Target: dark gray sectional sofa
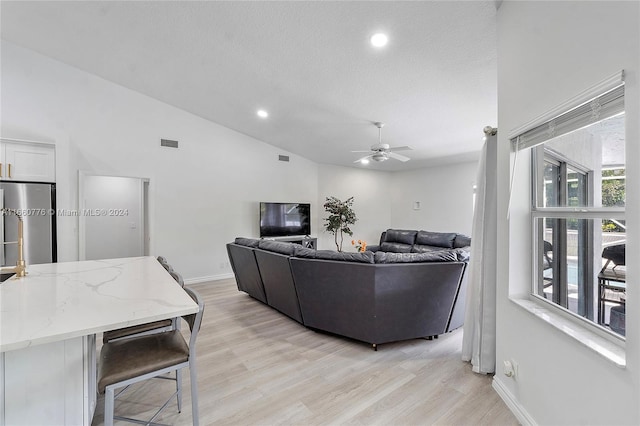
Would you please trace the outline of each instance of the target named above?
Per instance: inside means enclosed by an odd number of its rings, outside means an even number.
[[[344,336],[372,344],[375,349],[379,344],[402,340],[436,336],[454,330],[462,325],[464,313],[464,296],[466,289],[465,272],[469,255],[469,238],[458,234],[428,233],[421,231],[388,230],[383,233],[380,246],[371,246],[372,251],[358,253],[308,249],[296,244],[266,240],[239,238],[226,246],[239,290],[244,292],[310,328]],[[422,242],[429,242],[448,246],[429,245]]]

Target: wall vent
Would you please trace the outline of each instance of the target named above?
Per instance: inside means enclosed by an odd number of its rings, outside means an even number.
[[[178,141],[165,139],[161,139],[161,146],[174,148],[178,148]]]
[[[290,161],[289,156],[283,155],[279,155],[279,161],[289,162]]]

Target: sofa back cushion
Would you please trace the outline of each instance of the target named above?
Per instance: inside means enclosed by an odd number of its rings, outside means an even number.
[[[294,257],[315,259],[316,258],[317,250],[303,247],[304,246],[298,245],[296,243],[296,246],[294,250]]]
[[[454,248],[458,248],[467,247],[471,245],[471,238],[465,235],[461,234],[457,234],[454,243]]]
[[[413,230],[407,230],[387,229],[384,242],[405,244],[408,245],[414,245],[417,231]]]
[[[434,251],[422,253],[404,253],[382,252],[376,252],[374,256],[374,261],[378,264],[401,263],[433,262],[454,262],[458,260],[456,253],[448,250],[441,250],[439,251]]]
[[[269,240],[260,240],[258,246],[261,249],[278,253],[286,255],[293,255],[295,250],[296,244],[285,242]]]
[[[260,240],[258,239],[247,238],[241,237],[236,237],[234,243],[236,244],[254,248],[257,248],[259,244]]]
[[[338,252],[330,250],[317,250],[315,257],[316,259],[329,260],[350,262],[363,263],[374,263],[374,254],[371,252]]]
[[[415,244],[447,248],[453,248],[455,239],[457,234],[455,233],[430,232],[426,231],[419,231],[416,237]]]

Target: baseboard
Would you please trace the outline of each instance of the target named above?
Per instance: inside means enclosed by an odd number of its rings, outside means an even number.
[[[210,281],[214,281],[233,278],[235,274],[231,273],[227,273],[223,274],[215,275],[199,277],[184,279],[185,285],[193,284],[197,284]]]
[[[528,413],[514,397],[510,391],[498,381],[494,378],[492,382],[492,387],[498,394],[512,412],[516,417],[520,424],[526,426],[533,426],[537,424],[533,419]]]

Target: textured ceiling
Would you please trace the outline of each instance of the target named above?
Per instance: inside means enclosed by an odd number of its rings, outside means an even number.
[[[122,2],[19,2],[1,1],[1,38],[51,57],[316,162],[388,170],[403,170],[475,158],[482,145],[483,127],[497,124],[496,5],[495,1],[323,2],[224,2],[220,1]],[[393,160],[364,166],[352,164],[360,155],[349,151],[368,149],[379,138],[374,121],[386,122],[382,135],[384,143],[412,146],[413,151],[402,152],[413,159],[405,163]],[[389,46],[377,50],[369,44],[369,37],[380,30],[389,34]],[[267,120],[256,117],[258,107],[271,113]]]

